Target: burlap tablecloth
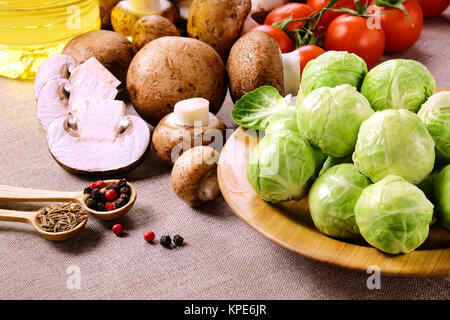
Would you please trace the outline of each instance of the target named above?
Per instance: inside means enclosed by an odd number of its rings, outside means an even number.
[[[125,176],[138,188],[138,199],[133,209],[121,222],[127,231],[124,237],[116,237],[111,231],[112,224],[90,217],[86,230],[75,239],[62,243],[53,243],[38,236],[31,226],[0,221],[0,298],[5,299],[113,299],[386,299],[450,299],[450,278],[416,278],[382,277],[380,290],[369,290],[366,285],[367,274],[348,271],[311,260],[287,251],[259,235],[233,214],[222,197],[197,210],[190,209],[174,195],[170,186],[170,169],[155,157],[153,150],[143,165]],[[17,81],[0,78],[0,184],[60,190],[82,190],[89,180],[68,173],[59,167],[48,152],[45,135],[38,122],[31,81]],[[444,16],[427,21],[420,41],[408,51],[395,57],[412,58],[423,62],[435,76],[439,86],[450,88],[450,9]],[[178,233],[186,238],[186,247],[168,250],[159,245],[152,245],[145,242],[141,234],[148,229],[154,230],[157,235]],[[229,126],[233,125],[230,116],[231,103],[229,99],[219,114]],[[17,209],[38,209],[36,204],[21,205],[2,204],[0,208]],[[80,279],[79,290],[74,279]]]

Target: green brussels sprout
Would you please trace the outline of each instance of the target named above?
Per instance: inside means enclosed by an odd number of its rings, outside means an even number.
[[[423,104],[418,114],[419,118],[422,120],[435,142],[436,148],[436,157],[445,161],[450,161],[450,92],[444,91],[435,94],[429,98],[425,104]]]
[[[326,154],[337,158],[346,156],[353,152],[361,123],[370,117],[374,112],[366,98],[362,95],[353,87],[347,84],[331,88],[326,87],[317,89],[312,92],[304,98],[298,110],[297,116],[300,133],[314,146],[318,148]]]
[[[355,206],[355,212],[356,222],[363,237],[369,244],[384,252],[392,254],[403,253],[408,253],[420,246],[427,238],[433,214],[433,204],[428,200],[423,192],[416,186],[397,176],[389,175],[382,180],[374,184],[367,187],[362,193]]]
[[[323,175],[326,171],[335,166],[340,164],[347,163],[352,163],[352,156],[351,155],[344,157],[340,158],[336,158],[334,157],[328,156],[322,166],[318,174],[318,176],[319,176]]]
[[[433,171],[435,156],[434,145],[434,141],[417,115],[407,110],[396,110],[390,109],[377,112],[361,124],[355,151],[353,155],[353,161],[362,174],[368,177],[374,182],[376,182],[391,174],[399,176],[414,184],[419,183]]]
[[[362,192],[369,184],[369,180],[356,169],[353,164],[341,164],[333,167],[328,170],[313,183],[308,197],[310,211],[313,221],[318,230],[327,235],[339,238],[354,238],[360,235],[358,227],[355,220],[354,207]]]
[[[302,139],[300,135],[291,131],[285,130],[280,130],[267,135],[261,140],[250,155],[249,161],[247,167],[247,178],[250,183],[258,195],[263,199],[274,203],[289,200],[299,200],[303,198],[311,181],[315,175],[316,165],[314,152],[309,143]]]
[[[359,89],[368,70],[365,61],[356,55],[343,51],[328,51],[308,63],[304,69],[302,74],[300,87],[302,95],[306,96],[315,89],[323,87],[335,87],[344,84],[348,84]]]
[[[447,165],[436,177],[434,181],[434,199],[436,205],[437,217],[439,224],[445,228],[450,231],[450,165]]]
[[[434,92],[436,83],[432,75],[425,66],[415,60],[393,59],[380,64],[371,70],[365,78],[361,88],[361,92],[369,101],[373,109],[377,110],[392,109],[406,109],[415,113],[420,107]]]
[[[271,134],[269,133],[273,131],[286,130],[292,131],[296,133],[299,133],[297,122],[297,108],[293,106],[280,109],[278,113],[272,117],[268,126],[266,130],[266,134]]]

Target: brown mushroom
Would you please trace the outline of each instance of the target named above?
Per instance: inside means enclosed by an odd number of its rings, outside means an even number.
[[[170,165],[172,165],[181,154],[197,145],[210,145],[215,143],[222,145],[225,134],[225,126],[221,119],[209,112],[209,104],[206,99],[198,98],[192,98],[178,103],[175,107],[175,112],[166,116],[160,121],[155,130],[153,136],[153,144],[158,157]],[[206,119],[201,119],[204,115],[194,117],[190,117],[191,119],[186,121],[186,117],[179,116],[179,109],[182,104],[192,106],[191,111],[195,112],[205,105],[208,107],[200,112],[206,113]],[[200,125],[196,125],[195,121],[201,121]]]
[[[163,37],[152,41],[139,51],[131,63],[127,78],[127,88],[132,103],[136,110],[146,121],[155,126],[163,117],[172,112],[176,103],[182,100],[197,97],[205,98],[210,102],[211,110],[214,114],[218,112],[225,98],[227,87],[225,67],[220,57],[212,47],[198,40],[180,37]]]
[[[111,14],[112,10],[114,7],[120,0],[100,0],[99,2],[100,8],[101,26],[103,29],[106,28],[110,28],[111,26]]]
[[[139,49],[141,48],[151,41],[161,37],[168,36],[180,36],[179,32],[175,25],[167,19],[161,16],[157,15],[149,15],[141,18],[135,23],[131,35],[132,39],[132,43],[136,45]]]
[[[64,48],[63,53],[64,54],[71,56],[80,64],[81,64],[88,60],[89,58],[94,57],[100,62],[116,77],[123,83],[125,84],[128,68],[133,58],[137,51],[136,47],[127,39],[116,32],[104,30],[95,30],[80,35],[71,40]]]
[[[179,198],[191,206],[195,207],[216,198],[220,191],[217,179],[217,165],[219,154],[215,149],[207,146],[198,146],[187,151],[177,160],[172,170],[171,181],[173,189]]]

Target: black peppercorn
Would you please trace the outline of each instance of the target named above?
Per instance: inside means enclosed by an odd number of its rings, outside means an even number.
[[[117,184],[117,185],[120,189],[127,186],[127,182],[126,179],[121,179]]]
[[[97,205],[97,210],[99,211],[103,211],[107,210],[105,208],[105,202],[101,201],[99,201],[98,203],[97,201],[96,207]]]
[[[172,243],[172,240],[170,236],[169,235],[165,235],[160,238],[160,243],[163,247],[168,248],[170,248]]]
[[[92,188],[88,187],[87,186],[84,190],[84,194],[91,194],[92,190]]]
[[[121,197],[115,201],[116,207],[119,208],[120,208],[126,205],[127,204],[129,199],[125,198],[121,198]]]
[[[95,210],[97,206],[96,207],[96,203],[95,199],[94,199],[91,197],[87,199],[86,202],[87,207],[91,209]]]
[[[101,189],[96,188],[92,190],[91,195],[94,199],[101,199],[101,198],[103,195],[100,190]]]
[[[127,195],[129,196],[131,192],[130,188],[127,186],[121,188],[119,193],[122,195]]]
[[[173,241],[176,246],[182,246],[183,244],[184,238],[177,234],[177,235],[174,236]]]

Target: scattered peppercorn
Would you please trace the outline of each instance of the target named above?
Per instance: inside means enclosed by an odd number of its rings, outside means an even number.
[[[182,246],[184,241],[184,238],[177,234],[177,235],[174,236],[173,241],[176,246]]]
[[[154,232],[149,230],[149,231],[144,232],[144,239],[148,242],[152,242],[154,240],[155,236]]]
[[[113,233],[117,235],[117,236],[121,235],[124,231],[124,229],[122,225],[121,224],[117,224],[112,227],[112,229]]]
[[[163,235],[160,239],[160,243],[162,246],[166,248],[170,248],[172,243],[172,240],[170,236],[168,235]]]

